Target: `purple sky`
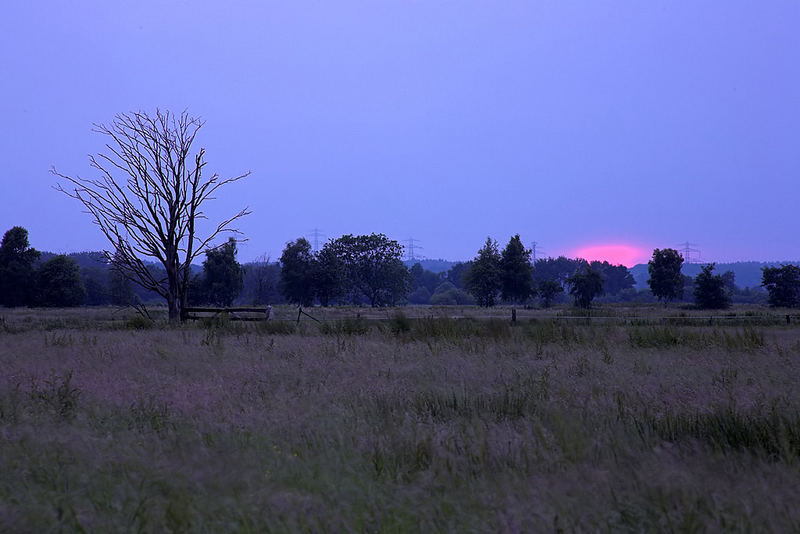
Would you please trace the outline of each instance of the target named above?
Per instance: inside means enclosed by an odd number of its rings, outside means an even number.
[[[92,122],[108,122],[120,111],[186,108],[207,121],[199,141],[207,150],[208,168],[228,176],[252,169],[253,176],[223,192],[209,213],[222,216],[248,205],[254,213],[240,225],[250,241],[239,246],[241,261],[266,253],[277,259],[285,242],[319,227],[330,238],[346,233],[382,232],[396,239],[416,238],[430,258],[465,259],[473,256],[489,234],[503,244],[516,232],[552,256],[606,243],[638,246],[645,250],[694,241],[706,260],[800,259],[797,206],[800,195],[800,3],[795,1],[745,2],[481,2],[451,1],[286,2],[112,1],[8,2],[0,18],[0,110],[4,124],[0,132],[0,233],[17,224],[27,227],[34,247],[55,251],[97,250],[107,245],[76,202],[54,191],[50,165],[65,173],[91,176],[86,155],[101,150],[105,139],[91,132]]]

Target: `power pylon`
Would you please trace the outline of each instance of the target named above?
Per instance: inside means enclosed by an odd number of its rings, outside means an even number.
[[[699,245],[695,243],[691,243],[687,241],[676,246],[683,247],[679,250],[683,255],[685,263],[699,263],[701,255],[701,250],[692,247],[698,247]],[[696,258],[691,256],[696,253]]]
[[[327,236],[319,230],[321,229],[315,228],[310,232],[310,236],[313,240],[313,249],[315,252],[319,251],[319,242],[320,238],[324,238]]]
[[[411,237],[403,241],[404,244],[406,244],[406,252],[407,260],[413,262],[419,259],[415,254],[415,250],[420,250],[424,248],[418,245],[420,241]]]
[[[542,250],[538,245],[540,244],[536,241],[533,241],[531,244],[532,262],[535,263],[537,259],[537,253],[541,256],[546,251]]]

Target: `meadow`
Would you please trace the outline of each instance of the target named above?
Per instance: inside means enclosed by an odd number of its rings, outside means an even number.
[[[738,308],[710,321],[704,313],[657,307],[623,308],[609,306],[586,313],[571,309],[521,310],[512,325],[508,309],[440,308],[308,310],[321,321],[292,321],[297,309],[279,308],[276,322],[246,323],[210,320],[174,327],[110,308],[61,310],[0,310],[0,531],[195,532],[799,532],[800,526],[800,320],[787,325],[781,313],[761,308]]]

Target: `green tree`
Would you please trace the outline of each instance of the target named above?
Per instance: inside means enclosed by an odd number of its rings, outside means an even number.
[[[283,298],[280,293],[279,289],[280,285],[280,265],[276,262],[272,263],[267,255],[262,255],[250,263],[243,265],[244,285],[243,291],[240,296],[246,303],[258,306],[283,302]]]
[[[500,263],[501,257],[498,249],[497,242],[488,237],[484,246],[480,249],[469,270],[463,276],[465,288],[475,299],[478,305],[486,307],[494,306],[502,285]]]
[[[6,232],[0,244],[0,305],[12,307],[32,304],[34,295],[35,273],[34,263],[40,258],[40,253],[29,246],[28,233],[25,228],[15,226]]]
[[[136,303],[136,297],[130,280],[122,275],[117,269],[111,268],[109,274],[109,291],[111,304],[115,306],[131,306]]]
[[[37,303],[43,306],[52,307],[66,307],[79,306],[83,303],[86,296],[86,291],[81,276],[79,267],[75,260],[65,255],[57,255],[40,266],[36,273],[37,285]]]
[[[702,267],[700,273],[695,277],[694,284],[694,292],[695,302],[698,307],[702,309],[720,309],[730,307],[730,297],[725,285],[725,280],[722,275],[717,275],[711,274],[716,264],[712,263]]]
[[[429,304],[432,295],[430,291],[424,286],[420,286],[408,295],[408,299],[409,303],[414,304]]]
[[[616,295],[628,289],[632,289],[635,285],[635,280],[628,270],[624,265],[613,265],[605,261],[601,262],[593,260],[590,264],[591,268],[601,273],[604,285],[604,292],[609,295]]]
[[[236,261],[237,247],[235,238],[230,238],[227,242],[220,246],[206,251],[206,258],[203,263],[202,293],[206,301],[217,306],[229,307],[239,295],[243,288],[243,273],[241,265]]]
[[[553,299],[560,293],[564,292],[563,286],[556,279],[546,279],[541,281],[537,285],[537,290],[538,294],[543,301],[544,307],[546,308],[550,307]]]
[[[593,299],[603,294],[603,279],[600,273],[589,267],[584,270],[575,273],[566,281],[570,289],[570,293],[573,297],[576,305],[585,308],[590,307]]]
[[[409,292],[410,278],[408,270],[401,260],[403,249],[399,243],[382,234],[373,234],[367,235],[345,235],[330,242],[330,251],[337,257],[345,274],[345,290],[353,303],[358,303],[363,296],[372,307],[396,304],[404,299]]]
[[[336,250],[336,246],[333,241],[328,241],[316,255],[315,268],[313,274],[313,284],[315,293],[321,305],[326,307],[345,296],[347,289],[347,272],[344,263],[338,256]]]
[[[800,307],[800,266],[789,264],[778,267],[766,267],[762,269],[762,286],[766,288],[768,292],[768,301],[770,306],[775,307],[784,307],[789,308],[796,307]]]
[[[93,266],[91,267],[82,267],[81,272],[84,286],[86,290],[86,297],[84,304],[88,306],[100,306],[110,304],[110,297],[108,284],[109,278],[109,274],[108,270],[105,266],[99,267]]]
[[[311,245],[306,239],[301,237],[294,241],[287,243],[280,258],[281,268],[281,292],[289,302],[303,306],[312,306],[314,299],[314,277],[316,266],[316,260],[311,250]]]
[[[474,305],[476,300],[468,293],[457,288],[454,284],[449,281],[445,281],[436,287],[434,292],[430,299],[430,305]]]
[[[533,269],[530,256],[532,251],[525,249],[518,233],[511,238],[503,251],[499,262],[501,282],[501,296],[504,301],[517,303],[521,303],[528,299],[533,293]]]
[[[468,261],[466,262],[457,262],[449,269],[446,275],[446,279],[458,289],[465,289],[465,275],[470,270],[472,262]]]
[[[423,287],[427,289],[429,297],[434,292],[436,287],[443,281],[444,276],[423,268],[419,262],[417,262],[409,269],[409,273],[411,282],[411,290],[415,291]]]
[[[534,278],[535,282],[551,279],[557,280],[563,287],[567,279],[580,269],[584,268],[587,264],[586,260],[580,259],[571,259],[564,256],[560,256],[557,258],[541,258],[537,260],[534,265]]]
[[[651,289],[652,294],[665,303],[675,299],[680,299],[683,295],[684,280],[680,270],[684,260],[680,253],[676,250],[667,248],[668,249],[654,249],[652,258],[648,263],[648,272],[650,276],[648,283]]]

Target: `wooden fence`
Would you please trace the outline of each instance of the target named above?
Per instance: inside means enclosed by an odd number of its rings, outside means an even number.
[[[509,318],[512,323],[519,321],[546,322],[563,322],[588,325],[597,324],[698,326],[787,325],[800,325],[800,314],[718,315],[708,315],[634,316],[611,315],[607,316],[554,315],[532,316],[518,315],[516,309],[511,309]],[[344,319],[344,317],[332,318],[317,318],[306,312],[302,307],[297,309],[297,316],[276,318],[271,306],[265,308],[245,307],[213,308],[209,307],[192,307],[183,309],[184,319],[197,320],[223,317],[231,321],[266,321],[270,320],[289,321],[300,323],[303,316],[320,323]],[[500,315],[476,315],[441,317],[451,319],[472,319],[479,320],[502,319]],[[384,317],[368,317],[358,313],[356,319],[384,321],[392,318],[388,315]],[[408,317],[409,319],[436,318],[429,316],[422,317]]]

